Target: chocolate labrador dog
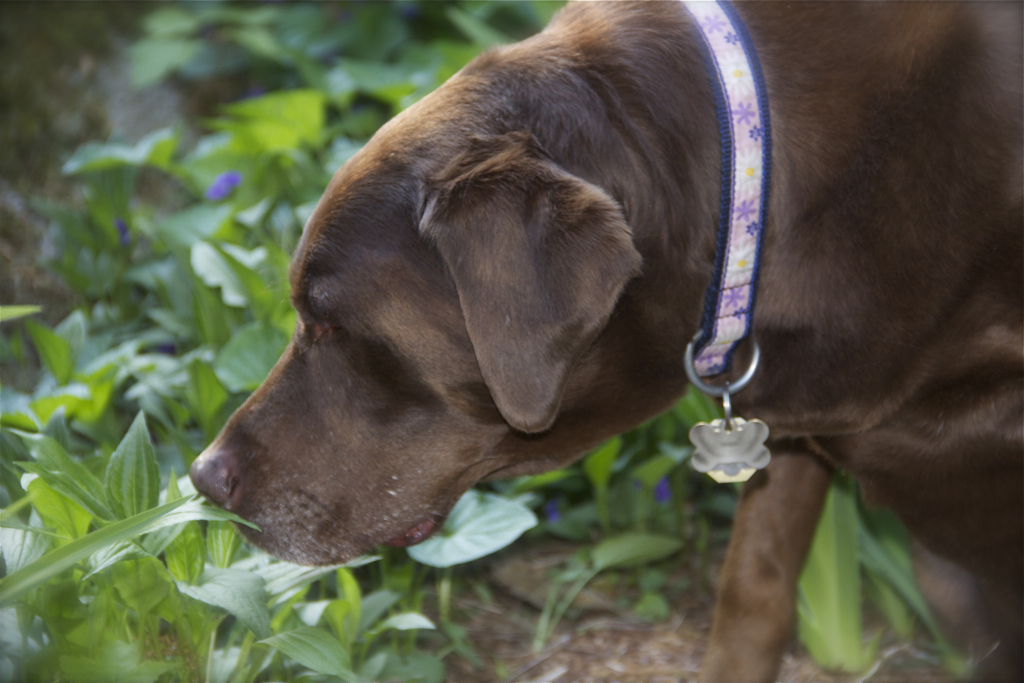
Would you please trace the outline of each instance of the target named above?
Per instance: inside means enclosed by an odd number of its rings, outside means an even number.
[[[382,542],[408,546],[427,537],[474,482],[561,468],[603,441],[669,408],[687,388],[682,355],[697,327],[714,260],[722,163],[715,105],[698,29],[680,2],[570,4],[543,32],[524,42],[491,50],[382,128],[333,178],[302,236],[291,270],[292,296],[299,320],[293,339],[275,368],[192,467],[192,479],[208,498],[262,527],[243,531],[253,543],[282,558],[309,564],[344,562]],[[1022,18],[1020,3],[762,3],[737,6],[761,59],[774,124],[773,181],[754,334],[762,350],[762,368],[733,403],[741,415],[761,418],[771,427],[773,462],[744,486],[721,583],[704,679],[771,681],[792,631],[795,586],[834,467],[853,473],[868,501],[893,508],[924,548],[960,569],[978,614],[999,644],[987,659],[1005,677],[1020,678],[1024,563],[1024,255],[1022,199]]]

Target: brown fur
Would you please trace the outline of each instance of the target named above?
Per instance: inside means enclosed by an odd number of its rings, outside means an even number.
[[[667,2],[570,4],[541,35],[491,51],[388,124],[333,179],[302,236],[291,275],[299,326],[281,361],[192,469],[200,490],[263,528],[248,538],[277,555],[308,564],[344,561],[382,541],[418,541],[476,480],[554,469],[670,406],[686,388],[681,355],[696,328],[713,261],[721,158],[713,102],[697,33],[682,5]],[[755,329],[764,361],[752,384],[733,400],[741,414],[763,418],[772,428],[774,461],[745,487],[725,568],[704,676],[708,680],[772,680],[792,626],[794,587],[834,465],[853,473],[869,500],[892,507],[924,546],[975,576],[985,617],[1002,641],[989,660],[995,673],[1019,679],[1023,561],[1024,278],[1022,228],[1021,8],[1020,4],[798,3],[739,5],[765,72],[774,130],[772,192]]]

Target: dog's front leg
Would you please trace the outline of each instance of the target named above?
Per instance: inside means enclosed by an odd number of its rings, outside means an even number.
[[[719,582],[710,643],[699,680],[714,683],[737,681],[746,683],[775,681],[782,653],[791,635],[795,611],[795,587],[813,537],[830,481],[832,470],[812,453],[808,440],[769,443],[773,456],[769,465],[744,485],[737,508],[730,542]]]

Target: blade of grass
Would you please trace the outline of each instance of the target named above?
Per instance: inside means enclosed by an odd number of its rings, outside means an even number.
[[[75,541],[50,552],[29,565],[0,580],[0,608],[7,607],[18,598],[103,547],[142,533],[164,516],[190,500],[189,498],[182,498],[177,500],[141,513],[93,532]]]

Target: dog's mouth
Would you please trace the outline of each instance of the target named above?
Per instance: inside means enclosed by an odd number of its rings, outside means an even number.
[[[415,545],[424,541],[432,535],[441,525],[442,520],[432,516],[421,521],[412,527],[403,534],[389,540],[384,544],[394,547],[407,547]]]

